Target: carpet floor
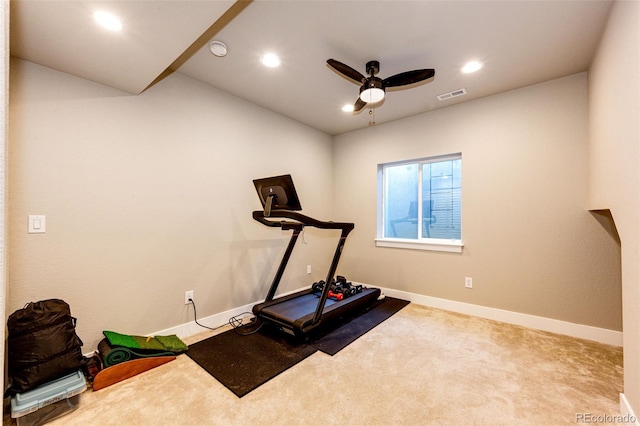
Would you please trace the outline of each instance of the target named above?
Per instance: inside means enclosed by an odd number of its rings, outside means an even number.
[[[174,361],[97,392],[85,391],[76,411],[53,421],[50,425],[248,425],[252,424],[291,425],[550,425],[574,424],[584,412],[593,415],[618,414],[619,394],[622,390],[622,348],[592,342],[410,304],[387,320],[333,356],[318,351],[242,398],[237,397],[184,354]],[[186,339],[188,344],[212,336],[206,331],[191,340]]]

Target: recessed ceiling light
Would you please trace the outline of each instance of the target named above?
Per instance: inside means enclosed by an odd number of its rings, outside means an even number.
[[[262,64],[268,67],[273,68],[280,66],[281,62],[280,58],[276,55],[272,53],[268,53],[264,55],[261,57]]]
[[[460,70],[464,73],[472,73],[477,71],[481,69],[483,66],[482,62],[476,61],[471,61],[467,63]]]
[[[94,18],[98,24],[107,29],[113,31],[120,31],[123,27],[122,23],[117,16],[108,12],[102,11],[95,11],[93,14]]]
[[[354,105],[352,104],[346,104],[342,107],[342,111],[345,112],[353,112],[354,110]]]
[[[225,43],[221,42],[222,41],[213,40],[215,41],[211,41],[209,46],[212,54],[218,57],[223,57],[227,55],[228,49]]]

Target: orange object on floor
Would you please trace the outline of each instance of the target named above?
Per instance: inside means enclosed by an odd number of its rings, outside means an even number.
[[[93,390],[96,391],[132,377],[176,359],[176,356],[161,356],[157,357],[153,357],[136,359],[116,364],[100,371],[95,377],[93,383]]]

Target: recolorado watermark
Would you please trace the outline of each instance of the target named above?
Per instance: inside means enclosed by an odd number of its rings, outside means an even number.
[[[576,423],[596,423],[601,424],[605,423],[618,424],[632,424],[637,422],[637,417],[633,415],[627,414],[623,415],[619,414],[607,414],[597,415],[589,413],[576,413],[575,419]]]

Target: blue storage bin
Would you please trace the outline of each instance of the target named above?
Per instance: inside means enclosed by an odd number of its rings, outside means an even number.
[[[11,417],[17,419],[18,426],[35,426],[44,424],[49,421],[75,410],[78,406],[81,394],[87,387],[85,377],[81,370],[77,372],[40,386],[27,392],[19,393],[11,398]]]

